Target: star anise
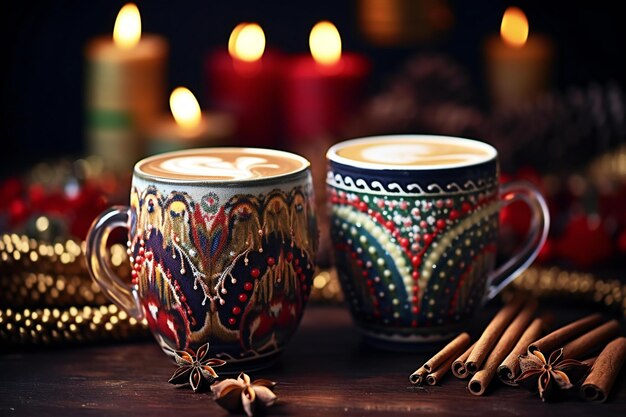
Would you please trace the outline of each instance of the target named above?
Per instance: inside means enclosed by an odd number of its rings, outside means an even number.
[[[244,411],[249,417],[253,416],[255,412],[260,412],[273,405],[278,398],[272,390],[276,383],[265,379],[258,379],[251,382],[250,377],[246,374],[241,372],[237,379],[226,379],[211,386],[215,401],[222,407],[231,412],[239,412]]]
[[[515,381],[517,383],[534,392],[538,391],[540,397],[543,401],[547,401],[558,391],[570,389],[580,382],[589,370],[590,366],[577,360],[571,359],[562,359],[563,349],[561,348],[551,353],[547,361],[543,352],[536,350],[532,352],[528,351],[527,355],[520,355],[519,360],[522,373]]]
[[[186,351],[175,351],[174,354],[176,363],[179,367],[169,380],[170,383],[178,385],[188,383],[190,384],[194,392],[198,392],[204,388],[206,384],[210,385],[218,376],[213,367],[223,366],[227,361],[215,358],[207,358],[209,350],[209,342],[198,348],[195,355]]]

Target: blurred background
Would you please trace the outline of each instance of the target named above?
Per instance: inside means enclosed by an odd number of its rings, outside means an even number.
[[[192,146],[247,145],[280,148],[301,153],[312,161],[323,246],[318,260],[321,270],[314,280],[311,301],[339,302],[343,297],[330,267],[325,210],[325,151],[333,142],[357,136],[397,133],[425,133],[470,137],[494,144],[500,153],[502,181],[517,179],[533,182],[547,198],[552,220],[549,237],[534,265],[515,283],[544,296],[565,302],[591,302],[626,315],[626,69],[626,31],[619,1],[563,1],[345,0],[286,1],[222,0],[137,1],[143,38],[137,46],[122,51],[111,39],[116,19],[125,1],[23,0],[1,3],[2,61],[0,68],[0,304],[6,309],[0,339],[8,345],[49,344],[147,337],[146,328],[112,305],[87,274],[83,256],[85,236],[94,217],[110,204],[127,204],[132,164],[142,156]],[[505,257],[519,245],[529,226],[529,214],[523,205],[513,205],[502,211],[500,256]],[[168,105],[170,93],[178,86],[187,87],[199,105],[191,125],[181,125],[176,110]],[[122,233],[110,241],[110,261],[121,276],[131,277]],[[309,35],[314,25],[323,20],[333,23],[336,31],[318,32],[317,52],[309,51]],[[256,23],[264,33],[265,49],[258,53],[258,26],[248,31],[241,23]],[[337,31],[342,42],[342,57],[331,56],[338,43]],[[505,9],[517,7],[505,20]]]
[[[78,274],[75,291],[86,291],[82,300],[71,299],[68,303],[104,301],[97,288],[84,289],[89,280],[80,264],[80,244],[96,214],[112,203],[127,204],[131,164],[144,155],[192,146],[251,145],[299,151],[312,161],[324,229],[324,153],[333,142],[357,136],[391,133],[428,133],[476,138],[494,144],[500,152],[502,180],[521,179],[535,183],[547,197],[553,219],[549,238],[536,264],[581,273],[593,273],[615,280],[605,287],[557,274],[563,287],[574,292],[594,288],[600,301],[626,309],[622,286],[626,262],[626,31],[619,2],[443,0],[258,1],[250,0],[208,1],[136,1],[141,18],[142,40],[134,52],[121,52],[111,43],[113,28],[124,1],[24,0],[2,3],[3,63],[0,67],[0,231],[3,235],[1,273],[14,279],[1,281],[4,293],[18,303],[51,297],[49,287],[60,285],[57,277],[32,276],[33,269],[59,271],[58,260]],[[313,61],[308,41],[313,25],[324,20],[334,23],[341,39],[342,54],[338,61]],[[199,124],[187,129],[174,122],[168,102],[172,90],[183,85],[195,96],[203,115]],[[512,206],[502,213],[502,254],[514,249],[528,228],[528,214],[523,206]],[[239,24],[256,22],[265,35],[263,54],[237,52],[238,41],[249,35]],[[523,34],[524,14],[530,35],[520,41],[517,33],[499,34],[506,9],[516,6],[506,26]],[[333,30],[319,37],[321,46],[333,50]],[[126,248],[111,249],[116,265],[122,267]],[[60,240],[74,244],[38,250],[36,245]],[[326,271],[315,286],[322,289],[332,280]],[[322,250],[320,265],[329,265],[328,253]],[[21,279],[24,274],[31,278],[25,291]],[[339,296],[335,286],[327,298]]]
[[[499,32],[502,15],[508,6],[519,6],[528,16],[531,33],[543,33],[555,43],[553,88],[559,92],[571,87],[584,88],[594,83],[604,86],[613,81],[623,86],[626,72],[626,32],[617,3],[608,1],[545,2],[533,0],[512,2],[477,0],[470,3],[451,0],[407,0],[289,1],[201,1],[193,0],[169,1],[153,0],[136,2],[142,17],[143,32],[163,35],[169,44],[166,73],[167,92],[180,85],[188,87],[197,97],[202,108],[208,109],[214,104],[205,92],[209,86],[204,64],[207,54],[218,48],[225,48],[233,27],[242,22],[258,22],[266,33],[267,47],[289,54],[308,53],[308,33],[319,20],[329,20],[336,25],[342,37],[344,50],[362,53],[371,61],[372,69],[366,92],[371,95],[384,91],[389,77],[401,71],[408,60],[419,54],[436,53],[454,61],[469,78],[466,82],[475,94],[474,100],[482,105],[486,104],[484,43],[487,37]],[[85,123],[86,48],[89,41],[98,35],[110,35],[123,1],[24,0],[2,3],[4,41],[1,74],[2,91],[0,133],[2,138],[1,169],[5,173],[22,168],[25,163],[57,155],[81,155],[86,152]],[[167,111],[167,101],[163,99],[162,109]]]

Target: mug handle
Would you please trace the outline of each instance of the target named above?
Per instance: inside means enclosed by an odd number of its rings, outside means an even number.
[[[139,301],[137,290],[124,282],[113,272],[107,252],[107,240],[112,230],[121,227],[128,229],[131,214],[129,206],[113,206],[102,213],[95,219],[87,235],[86,254],[87,267],[92,278],[99,286],[105,295],[119,307],[138,320],[143,320],[143,310]]]
[[[531,183],[524,181],[512,181],[501,186],[499,195],[502,207],[517,201],[521,201],[527,204],[531,210],[532,214],[531,222],[528,234],[519,252],[492,272],[487,279],[487,289],[483,304],[491,300],[524,271],[536,258],[548,235],[550,220],[550,215],[546,201],[538,189]]]

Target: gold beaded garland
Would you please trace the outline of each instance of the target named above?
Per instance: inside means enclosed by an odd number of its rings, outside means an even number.
[[[70,239],[53,243],[40,241],[17,234],[5,234],[0,236],[0,311],[0,343],[4,346],[35,344],[81,343],[91,341],[123,340],[135,337],[148,337],[146,321],[139,322],[110,303],[88,274],[84,255],[85,243]],[[124,244],[113,244],[109,251],[111,264],[121,276],[129,276],[130,269]]]
[[[62,309],[57,308],[17,309],[0,309],[0,343],[4,346],[32,344],[37,345],[46,345],[89,342],[94,341],[112,341],[146,337],[148,333],[146,320],[138,321],[113,304],[94,306],[71,307]]]
[[[76,343],[91,341],[118,340],[148,336],[146,321],[138,322],[109,302],[88,274],[84,255],[85,243],[71,239],[53,243],[39,241],[17,233],[0,235],[0,342],[5,345]],[[626,317],[626,284],[615,279],[609,280],[601,279],[590,273],[572,272],[553,267],[549,268],[536,266],[528,269],[514,281],[513,286],[525,289],[541,298],[564,297],[601,306]],[[335,269],[330,268],[318,270],[314,277],[310,300],[319,304],[339,304],[343,302],[343,296]],[[115,244],[109,250],[110,262],[120,276],[130,277],[130,265],[125,245]]]

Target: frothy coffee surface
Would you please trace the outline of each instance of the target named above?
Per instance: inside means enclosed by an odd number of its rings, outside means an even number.
[[[479,163],[490,159],[495,156],[495,150],[484,143],[464,139],[418,135],[396,137],[388,136],[358,140],[347,141],[332,148],[328,155],[332,159],[333,153],[341,158],[359,163],[396,166],[401,167],[417,167],[422,166],[426,168],[463,166]]]
[[[300,171],[309,166],[308,161],[300,156],[285,152],[266,149],[246,148],[206,148],[185,151],[166,153],[150,157],[138,162],[135,168],[137,173],[164,179],[199,181],[234,181],[270,178],[287,175]]]

